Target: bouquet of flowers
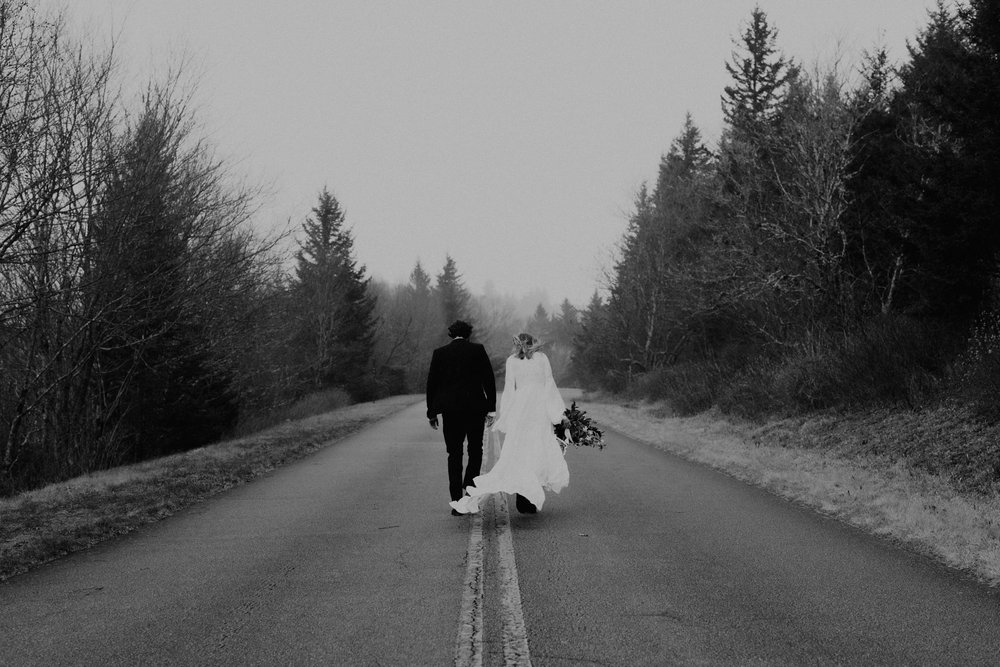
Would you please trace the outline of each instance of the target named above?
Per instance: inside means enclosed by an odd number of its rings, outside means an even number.
[[[564,416],[568,423],[568,427],[564,422],[555,426],[555,432],[565,451],[566,446],[570,443],[580,446],[589,446],[604,449],[603,431],[596,426],[583,410],[579,409],[575,401],[573,401],[570,408],[564,411]]]

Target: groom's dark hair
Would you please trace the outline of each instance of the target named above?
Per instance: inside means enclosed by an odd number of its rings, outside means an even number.
[[[459,337],[466,338],[470,338],[473,328],[473,326],[462,320],[457,320],[448,327],[448,335],[453,338]]]

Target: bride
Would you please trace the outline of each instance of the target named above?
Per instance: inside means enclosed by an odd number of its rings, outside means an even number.
[[[533,513],[543,506],[546,489],[557,493],[568,485],[569,474],[560,443],[553,432],[553,425],[562,422],[565,405],[553,379],[550,363],[545,354],[538,351],[538,344],[531,334],[522,333],[514,338],[514,349],[506,361],[506,380],[497,417],[492,428],[506,434],[499,459],[489,472],[474,479],[472,486],[466,487],[466,496],[449,504],[460,513],[478,513],[480,499],[489,493],[502,492],[517,494],[518,511]]]

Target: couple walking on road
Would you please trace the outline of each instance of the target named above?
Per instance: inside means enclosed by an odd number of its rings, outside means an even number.
[[[487,494],[499,492],[516,494],[518,511],[532,513],[542,508],[546,489],[557,493],[568,484],[569,474],[561,446],[552,427],[564,421],[565,404],[554,382],[548,357],[538,350],[540,343],[530,334],[522,333],[514,337],[513,350],[505,363],[505,386],[498,411],[496,405],[496,385],[492,366],[483,345],[471,342],[472,326],[459,319],[448,328],[451,343],[434,350],[427,379],[427,416],[432,428],[438,429],[440,414],[447,452],[452,514],[457,515],[479,512],[479,501]],[[505,435],[500,456],[489,473],[481,475],[484,429],[488,427]],[[468,461],[463,475],[463,444],[468,441]]]

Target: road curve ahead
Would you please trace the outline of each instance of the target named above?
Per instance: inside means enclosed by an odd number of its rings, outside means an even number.
[[[58,561],[0,585],[0,665],[397,665],[946,664],[1000,664],[1000,596],[927,560],[698,465],[611,433],[606,451],[570,450],[570,488],[549,498],[540,515],[518,515],[502,497],[492,498],[478,518],[449,516],[444,446],[439,432],[429,430],[419,404],[305,459],[129,536]]]

